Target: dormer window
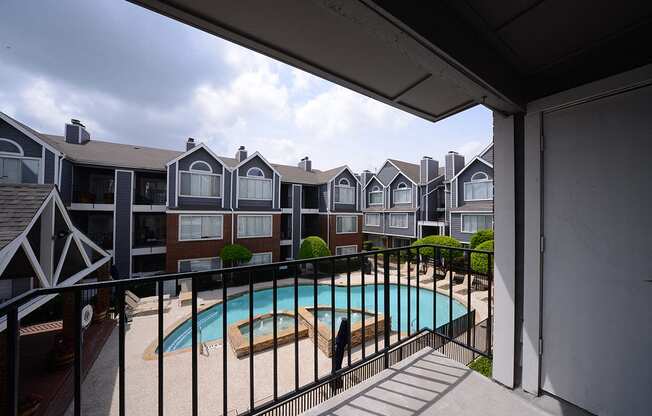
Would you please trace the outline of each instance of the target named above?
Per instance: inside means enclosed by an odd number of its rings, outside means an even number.
[[[344,204],[355,204],[355,187],[350,185],[349,179],[345,178],[341,178],[338,183],[335,187],[335,203]]]
[[[411,188],[409,188],[405,182],[400,182],[397,186],[397,188],[393,191],[394,201],[395,204],[407,204],[411,203],[412,192]]]
[[[246,200],[272,200],[272,179],[266,178],[262,169],[257,167],[251,167],[246,172],[246,176],[239,178],[238,198]]]
[[[194,161],[189,167],[187,171],[180,171],[180,196],[204,198],[217,198],[221,197],[221,175],[214,173],[212,168],[206,161]]]
[[[383,196],[383,192],[381,188],[378,186],[373,186],[370,192],[369,193],[369,200],[368,205],[382,205],[384,200]]]
[[[485,172],[476,172],[471,177],[470,182],[464,182],[464,201],[474,201],[493,200],[493,182]]]
[[[39,183],[40,159],[25,157],[22,147],[17,143],[9,139],[0,138],[0,183]]]

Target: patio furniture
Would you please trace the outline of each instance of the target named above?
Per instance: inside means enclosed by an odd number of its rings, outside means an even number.
[[[465,275],[461,273],[454,272],[453,275],[453,284],[456,285],[461,284],[463,283],[465,279]]]
[[[158,313],[158,300],[147,300],[143,301],[130,291],[125,291],[125,306],[127,318],[128,319],[135,316],[144,316]],[[168,295],[168,299],[164,299],[163,308],[163,313],[170,312],[171,307]]]

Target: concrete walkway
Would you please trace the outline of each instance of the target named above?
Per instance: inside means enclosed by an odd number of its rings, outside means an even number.
[[[460,364],[447,358],[431,349],[427,348],[400,362],[394,366],[304,413],[307,416],[317,416],[334,415],[340,416],[357,415],[384,416],[445,415],[449,416],[464,415],[502,416],[507,415],[548,415],[524,398]]]

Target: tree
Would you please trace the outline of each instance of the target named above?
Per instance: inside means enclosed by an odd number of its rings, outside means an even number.
[[[321,238],[317,236],[310,236],[304,239],[300,247],[299,255],[299,259],[309,259],[313,258],[330,256],[331,253],[325,241]]]
[[[471,253],[471,268],[475,273],[487,275],[490,267],[493,268],[493,256],[491,264],[489,264],[489,255],[482,253],[473,252],[475,253]],[[493,252],[494,248],[494,240],[490,240],[482,243],[477,246],[474,250],[482,251]]]
[[[436,235],[432,235],[417,240],[412,244],[413,248],[411,250],[413,254],[417,254],[417,249],[414,247],[421,245],[431,245],[455,248],[461,248],[462,244],[457,240],[449,236]],[[429,258],[433,258],[435,255],[435,249],[432,247],[423,247],[418,250],[418,253],[422,256]],[[440,250],[441,256],[449,257],[451,250],[442,249]],[[458,257],[461,253],[457,254],[453,250],[453,257]]]
[[[471,238],[470,241],[470,248],[475,249],[479,245],[487,241],[494,240],[494,231],[490,229],[485,229],[477,231]]]
[[[221,251],[220,256],[222,260],[226,263],[231,266],[236,266],[240,264],[246,263],[250,261],[253,255],[251,251],[245,247],[241,245],[237,244],[227,244]]]

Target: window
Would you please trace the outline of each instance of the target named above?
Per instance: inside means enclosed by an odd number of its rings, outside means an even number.
[[[221,239],[223,234],[223,216],[219,215],[204,216],[194,215],[180,215],[180,224],[179,241],[213,239]]]
[[[366,213],[365,216],[365,225],[368,226],[380,226],[380,214],[378,213]]]
[[[464,183],[464,201],[490,200],[493,199],[493,181],[489,179],[487,174],[483,172],[476,172],[471,178],[471,182]]]
[[[357,216],[336,216],[336,234],[354,233],[358,232],[357,231]]]
[[[335,187],[335,203],[346,204],[355,204],[355,187],[350,186],[350,182],[346,178],[342,178],[339,182]]]
[[[357,252],[357,246],[355,245],[351,245],[349,246],[337,246],[336,249],[336,255],[347,255],[356,254]]]
[[[272,263],[272,255],[271,251],[266,253],[255,253],[253,254],[251,260],[246,264],[248,265],[267,264]]]
[[[36,159],[24,158],[24,153],[22,148],[12,140],[0,138],[0,183],[38,183],[40,168],[40,160]]]
[[[261,237],[271,237],[272,233],[272,215],[237,215],[237,234],[238,238]]]
[[[412,190],[403,182],[398,184],[398,188],[394,190],[394,204],[402,204],[411,203]]]
[[[203,161],[195,161],[190,166],[188,171],[180,171],[180,196],[186,196],[212,198],[217,198],[221,196],[221,175],[212,173],[212,169],[208,163]]]
[[[272,180],[264,177],[262,169],[255,167],[251,167],[246,174],[248,176],[239,178],[239,199],[264,200],[272,200]]]
[[[377,186],[373,186],[371,191],[369,194],[369,205],[382,205],[383,203],[383,191]]]
[[[178,260],[178,272],[197,272],[204,271],[222,269],[222,263],[220,257],[214,257],[210,258],[192,259]]]
[[[474,233],[480,230],[493,228],[493,222],[492,215],[462,215],[461,221],[462,223],[462,232],[469,233]]]
[[[406,213],[390,213],[389,218],[389,227],[396,228],[408,228],[408,214]]]

